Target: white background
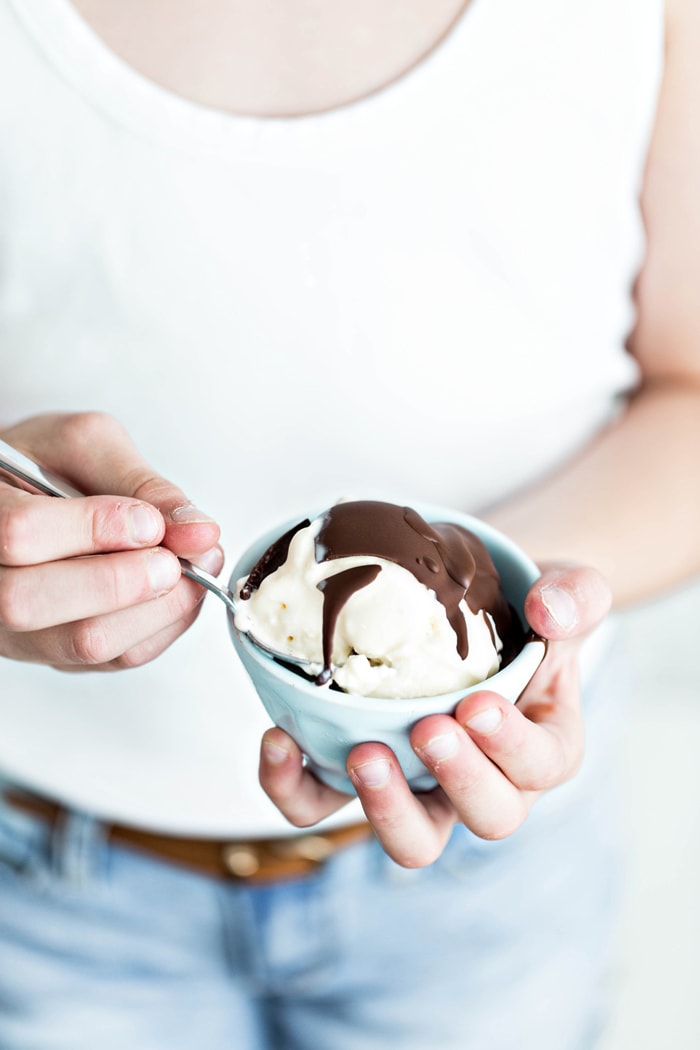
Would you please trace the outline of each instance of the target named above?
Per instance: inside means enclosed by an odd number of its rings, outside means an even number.
[[[625,770],[631,861],[618,964],[614,980],[614,1010],[611,1026],[599,1050],[697,1050],[700,1042],[700,581],[652,604],[626,613],[622,625],[635,666],[635,716],[630,721],[622,758]]]

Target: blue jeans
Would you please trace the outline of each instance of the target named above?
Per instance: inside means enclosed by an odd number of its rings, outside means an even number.
[[[219,882],[104,842],[99,822],[75,812],[60,833],[51,834],[40,820],[4,806],[0,811],[0,1049],[5,1050],[361,1050],[458,1050],[580,1050],[594,1046],[604,1004],[605,964],[618,891],[616,851],[607,773],[591,757],[579,778],[541,800],[520,832],[503,842],[482,842],[460,826],[441,859],[426,870],[402,870],[372,841],[341,851],[311,878],[263,886]]]

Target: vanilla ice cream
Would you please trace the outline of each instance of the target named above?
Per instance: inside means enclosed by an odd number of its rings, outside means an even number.
[[[524,640],[520,622],[502,593],[497,571],[483,542],[458,524],[427,523],[412,509],[375,501],[348,501],[339,503],[313,521],[304,520],[274,543],[236,586],[239,605],[235,618],[235,628],[276,651],[308,660],[317,685],[333,682],[344,691],[370,697],[407,698],[438,695],[474,685],[490,677],[515,654]]]

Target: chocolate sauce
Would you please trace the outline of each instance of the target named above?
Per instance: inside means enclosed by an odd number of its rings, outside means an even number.
[[[294,535],[303,528],[311,524],[309,519],[305,519],[294,526],[271,544],[263,554],[251,571],[239,594],[240,600],[248,600],[254,591],[258,589],[263,580],[283,565],[287,558],[290,544]]]
[[[381,566],[375,564],[355,566],[319,582],[318,587],[324,594],[323,611],[322,640],[324,664],[322,672],[316,678],[316,684],[323,685],[329,680],[332,674],[332,659],[333,641],[337,619],[345,604],[354,593],[374,581],[381,570]]]
[[[316,540],[316,561],[321,561],[354,556],[374,556],[393,562],[410,572],[421,583],[434,592],[444,608],[457,640],[457,650],[461,659],[466,659],[469,649],[466,623],[458,605],[464,599],[474,614],[486,609],[491,615],[504,645],[504,657],[512,658],[510,640],[515,628],[519,633],[520,623],[502,593],[498,574],[486,547],[476,535],[458,525],[447,523],[428,524],[414,509],[376,501],[355,501],[336,504],[327,512]],[[333,606],[327,613],[336,622],[340,609]],[[324,630],[327,612],[324,601]]]
[[[486,546],[476,535],[460,526],[449,523],[428,523],[413,509],[378,501],[354,501],[336,504],[325,514],[315,542],[315,556],[318,563],[348,557],[374,557],[398,564],[434,593],[445,609],[448,620],[455,633],[457,650],[461,659],[466,659],[469,649],[466,623],[458,606],[463,599],[474,613],[482,612],[493,635],[486,611],[493,617],[496,630],[503,643],[500,666],[505,666],[523,646],[524,634],[518,616],[503,595],[498,574]],[[373,581],[381,570],[379,565],[352,567],[321,582],[318,587],[324,592],[323,619],[323,645],[324,667],[316,681],[320,684],[330,679],[333,636],[338,616],[351,594]],[[240,594],[247,599],[264,579],[285,561],[291,539],[296,532],[310,523],[306,520],[293,528],[268,549],[253,569]]]

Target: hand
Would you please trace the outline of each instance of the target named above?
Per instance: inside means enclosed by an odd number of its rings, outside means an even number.
[[[2,438],[87,493],[101,493],[72,500],[30,494],[12,486],[0,471],[0,657],[48,664],[64,670],[107,670],[136,666],[152,660],[195,621],[204,590],[183,576],[177,556],[188,557],[216,575],[221,570],[224,555],[217,545],[220,530],[213,520],[195,509],[178,488],[155,473],[138,453],[125,431],[113,418],[97,413],[34,417],[4,432]]]
[[[455,823],[460,821],[483,839],[501,839],[519,828],[539,795],[572,777],[581,762],[584,738],[576,658],[583,639],[608,611],[612,600],[606,583],[595,570],[584,568],[557,568],[546,571],[528,593],[524,612],[534,631],[550,640],[547,656],[515,707],[487,688],[462,699],[453,716],[435,715],[420,720],[410,733],[413,748],[438,781],[439,787],[421,795],[412,793],[391,750],[380,743],[365,743],[352,748],[346,768],[376,835],[387,853],[403,867],[420,867],[432,863],[444,849]],[[307,827],[348,803],[348,797],[324,785],[302,766],[302,754],[292,739],[277,727],[266,732],[261,747],[260,781],[267,794],[293,824]]]

